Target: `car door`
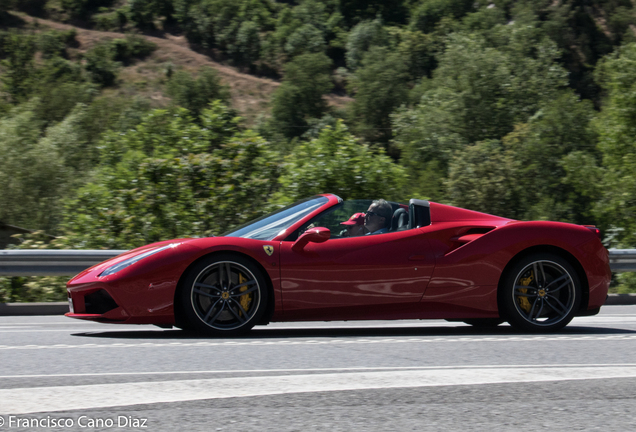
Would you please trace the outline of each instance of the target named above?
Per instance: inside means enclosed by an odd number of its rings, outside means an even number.
[[[419,304],[434,269],[434,258],[424,234],[420,228],[415,229],[349,238],[333,238],[322,243],[308,243],[300,250],[293,249],[294,241],[281,241],[280,253],[281,289],[285,320],[296,320],[383,319],[416,317]]]

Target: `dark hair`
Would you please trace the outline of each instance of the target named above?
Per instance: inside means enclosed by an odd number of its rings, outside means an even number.
[[[385,218],[384,228],[390,226],[393,214],[393,210],[391,204],[383,199],[373,200],[372,204],[376,207],[376,213],[381,217]]]

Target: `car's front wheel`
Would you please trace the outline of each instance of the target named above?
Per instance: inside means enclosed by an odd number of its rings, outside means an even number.
[[[220,254],[203,259],[192,267],[181,285],[180,302],[184,315],[188,322],[191,329],[217,336],[233,336],[245,333],[253,327],[261,318],[266,309],[268,293],[265,279],[260,269],[244,257],[231,254]]]
[[[543,332],[559,330],[565,326],[571,321],[579,307],[581,299],[581,283],[575,270],[569,262],[560,256],[549,253],[539,253],[527,256],[514,265],[507,273],[500,288],[501,302],[506,319],[515,328],[526,331]]]

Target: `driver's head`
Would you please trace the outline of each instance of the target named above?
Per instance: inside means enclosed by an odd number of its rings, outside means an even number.
[[[365,228],[371,233],[388,226],[391,220],[392,214],[392,207],[385,199],[380,199],[372,202],[372,203],[369,207],[365,217]]]
[[[341,222],[341,225],[345,226],[348,237],[360,236],[364,234],[365,228],[364,230],[365,213],[354,213],[347,221]]]

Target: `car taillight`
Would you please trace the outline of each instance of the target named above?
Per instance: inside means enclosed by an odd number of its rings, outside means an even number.
[[[583,225],[595,234],[600,240],[601,238],[601,234],[600,229],[593,225]]]

